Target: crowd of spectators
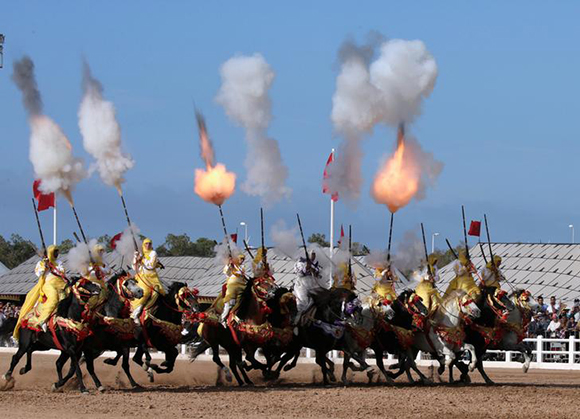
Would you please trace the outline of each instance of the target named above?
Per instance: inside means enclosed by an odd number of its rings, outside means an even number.
[[[539,306],[530,323],[527,336],[531,337],[542,336],[548,338],[552,338],[563,339],[572,336],[578,337],[580,330],[580,299],[575,299],[571,308],[561,302],[557,302],[554,296],[550,297],[549,303],[545,305],[543,296],[539,296],[537,299]]]
[[[0,302],[0,328],[6,319],[12,318],[18,318],[19,313],[20,311],[20,307],[16,305],[9,303]]]

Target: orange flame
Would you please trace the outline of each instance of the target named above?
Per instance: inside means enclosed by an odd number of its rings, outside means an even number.
[[[206,165],[206,169],[195,169],[195,186],[194,191],[205,201],[217,205],[221,205],[234,193],[236,176],[234,173],[227,171],[225,166],[219,163],[214,166],[214,153],[213,146],[208,136],[204,118],[198,111],[196,114],[199,131],[201,155]]]
[[[223,164],[218,163],[215,167],[210,167],[206,170],[202,169],[195,169],[195,193],[199,195],[205,201],[216,205],[220,205],[234,193],[236,176],[234,173],[228,172]]]
[[[412,154],[405,147],[404,135],[401,128],[399,128],[397,148],[395,152],[385,163],[379,171],[376,176],[373,183],[371,193],[377,203],[385,204],[392,213],[408,204],[418,191],[420,182],[420,169]]]

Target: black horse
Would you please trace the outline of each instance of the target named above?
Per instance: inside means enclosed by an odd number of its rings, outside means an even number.
[[[487,384],[494,384],[492,380],[486,374],[483,367],[483,358],[488,349],[492,346],[495,340],[501,341],[501,335],[494,336],[494,333],[501,333],[501,318],[508,311],[514,310],[515,306],[504,291],[496,295],[496,289],[492,287],[484,287],[477,304],[481,311],[480,317],[471,322],[465,329],[465,342],[473,345],[477,356],[476,367]],[[460,381],[464,383],[470,383],[467,365],[460,361],[461,356],[457,356],[451,365],[449,371],[449,382],[453,384],[453,367],[455,366],[460,370],[461,374]]]
[[[121,271],[110,278],[107,282],[107,299],[99,312],[95,314],[91,323],[91,334],[86,340],[82,350],[87,369],[97,389],[104,392],[104,388],[94,370],[94,360],[100,356],[105,350],[116,351],[122,358],[122,367],[133,389],[140,387],[132,377],[129,364],[129,353],[131,348],[139,344],[134,335],[134,323],[129,318],[128,302],[133,299],[142,297],[143,291],[134,279],[127,276],[127,272]],[[59,364],[64,364],[69,358],[68,353],[62,352],[59,359]],[[71,378],[74,373],[72,367],[67,376],[62,379],[65,383]],[[119,322],[124,320],[125,330],[115,327],[115,322]]]
[[[387,382],[391,382],[405,371],[410,382],[414,382],[411,373],[411,368],[418,373],[421,381],[427,381],[427,379],[416,367],[414,361],[416,352],[412,351],[409,342],[405,340],[408,333],[413,333],[417,326],[413,318],[425,319],[429,311],[421,301],[416,301],[413,297],[415,291],[409,290],[404,290],[391,305],[394,314],[391,320],[384,319],[377,331],[371,347],[375,355],[377,366],[384,376]],[[395,373],[386,370],[383,361],[383,356],[385,352],[396,355],[399,360],[399,371]],[[412,300],[412,309],[410,306],[410,300]]]
[[[7,317],[2,323],[0,327],[0,346],[3,346],[4,343],[8,343],[13,333],[15,327],[17,323],[17,317]]]
[[[27,354],[27,365],[19,373],[24,374],[31,369],[31,356],[34,351],[39,350],[59,349],[71,358],[71,371],[76,374],[81,392],[87,391],[82,379],[82,374],[79,364],[79,358],[84,340],[74,332],[58,324],[51,331],[45,332],[22,328],[20,331],[18,351],[13,356],[9,369],[3,377],[8,382],[13,380],[12,373],[23,355]],[[101,290],[99,286],[88,281],[79,281],[79,278],[73,278],[74,285],[71,286],[68,296],[60,302],[55,316],[74,321],[78,324],[86,325],[85,319],[90,316],[90,308],[87,304],[90,298],[99,294]],[[64,385],[62,374],[63,362],[59,359],[56,364],[57,368],[58,380],[53,386],[56,390]]]

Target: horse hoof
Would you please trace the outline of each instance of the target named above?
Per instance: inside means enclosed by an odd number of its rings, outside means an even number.
[[[106,387],[102,385],[98,387],[97,390],[101,393],[107,392],[106,391]]]
[[[523,373],[527,373],[529,369],[529,365],[523,364],[522,369]]]
[[[9,381],[12,377],[11,374],[7,373],[2,376],[2,377],[5,381]]]
[[[147,373],[149,382],[152,383],[154,383],[154,376],[153,372],[149,371]]]
[[[142,366],[143,370],[147,372],[150,368],[149,364],[148,366],[147,363],[143,363]]]
[[[5,382],[3,386],[0,386],[0,391],[7,391],[13,389],[15,385],[15,380],[13,377],[9,376],[8,379],[5,379]]]
[[[170,364],[166,361],[163,361],[160,365],[162,367],[166,367]]]
[[[111,366],[115,366],[116,364],[115,360],[111,358],[108,358],[103,361],[104,363]]]
[[[131,387],[132,390],[142,390],[143,388],[142,386],[136,383],[134,383]]]
[[[80,390],[81,394],[88,395],[89,393],[89,391],[85,388]]]
[[[58,386],[58,384],[57,383],[53,383],[51,387],[51,392],[55,392],[54,393],[58,392],[62,392],[62,387]]]
[[[336,382],[337,380],[335,375],[333,375],[335,374],[331,372],[330,371],[328,375],[331,382]]]
[[[228,382],[232,382],[233,378],[230,370],[228,369],[226,369],[225,372],[225,377],[227,381]]]
[[[287,372],[291,370],[292,368],[292,366],[290,365],[285,365],[283,368],[284,371]]]

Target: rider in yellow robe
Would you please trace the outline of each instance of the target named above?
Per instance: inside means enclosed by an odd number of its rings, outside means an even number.
[[[165,295],[166,293],[160,280],[157,273],[157,269],[160,265],[157,254],[153,249],[152,241],[147,238],[143,241],[142,248],[142,253],[136,252],[133,263],[133,268],[136,273],[135,278],[138,284],[143,290],[143,297],[139,299],[135,299],[131,301],[132,314],[131,315],[136,324],[140,324],[139,318],[143,311],[148,309],[153,306],[157,299],[159,294]]]
[[[395,282],[399,280],[388,261],[385,267],[379,267],[375,269],[374,278],[376,281],[371,291],[371,300],[375,302],[386,299],[393,302],[398,298],[394,286]]]
[[[92,307],[98,307],[105,303],[108,295],[108,290],[106,280],[110,274],[110,270],[104,261],[105,247],[101,244],[96,244],[93,248],[91,253],[92,261],[85,272],[82,273],[83,277],[91,282],[100,286],[101,290],[98,296],[92,298],[96,299],[90,302]]]
[[[346,289],[351,291],[355,291],[357,278],[351,267],[350,267],[348,262],[340,262],[336,270],[333,274],[333,288],[341,288]]]
[[[453,266],[453,269],[455,273],[455,278],[450,283],[444,295],[444,298],[450,295],[452,291],[458,290],[462,291],[469,295],[474,299],[477,299],[481,293],[480,289],[476,284],[473,278],[472,273],[476,272],[473,265],[464,251],[460,251],[458,257]]]
[[[39,261],[35,268],[35,273],[39,279],[37,283],[28,293],[21,309],[17,323],[13,333],[14,338],[18,340],[19,334],[19,330],[23,319],[35,308],[38,316],[34,321],[46,332],[47,328],[46,322],[53,313],[61,300],[65,298],[67,294],[67,282],[64,276],[65,269],[61,261],[58,259],[59,251],[57,246],[52,245],[47,248],[46,257]]]
[[[252,270],[254,278],[264,278],[268,277],[273,278],[269,265],[267,261],[267,249],[261,246],[257,251],[255,256],[252,262]]]
[[[487,287],[492,287],[497,289],[497,290],[501,289],[501,281],[505,280],[500,268],[502,262],[502,258],[498,255],[493,255],[493,262],[488,262],[486,266],[481,270],[481,274],[482,286]]]
[[[223,325],[227,323],[227,318],[232,309],[240,304],[240,298],[246,286],[247,282],[246,276],[243,264],[245,260],[245,254],[240,254],[236,256],[231,256],[223,271],[227,278],[225,295],[223,299],[223,309],[220,320]]]
[[[439,279],[439,276],[437,266],[437,256],[434,254],[430,254],[428,258],[426,269],[421,274],[422,277],[420,282],[415,289],[415,293],[421,298],[423,303],[427,308],[430,314],[436,310],[441,301],[441,297],[436,287],[436,284]]]

